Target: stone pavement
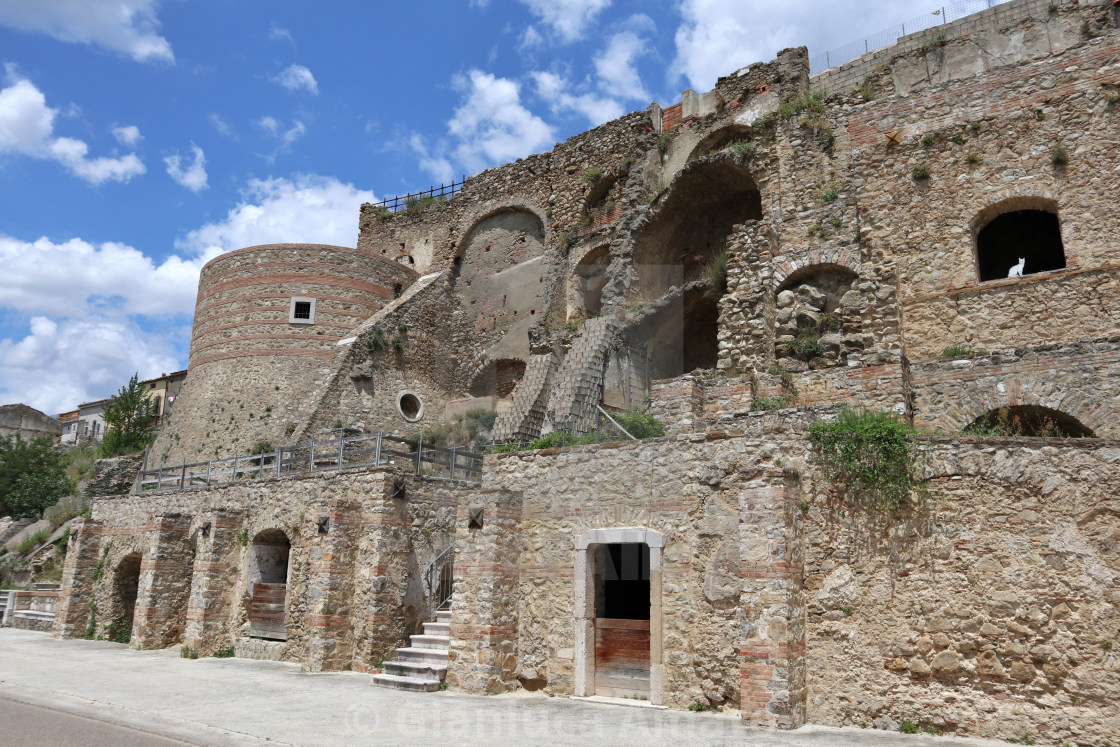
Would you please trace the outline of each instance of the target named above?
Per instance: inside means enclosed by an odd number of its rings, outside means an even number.
[[[912,747],[953,747],[1003,744],[981,740],[897,734],[871,730],[807,727],[790,733],[744,728],[734,715],[700,714],[604,704],[527,694],[485,697],[446,692],[410,693],[372,687],[369,676],[352,673],[304,673],[292,664],[234,659],[181,659],[176,649],[140,652],[109,642],[51,639],[44,633],[0,628],[0,713],[22,713],[47,707],[77,717],[195,744],[254,744],[266,741],[293,744],[375,743],[379,745],[577,744],[706,745],[815,746],[852,745],[906,745]]]

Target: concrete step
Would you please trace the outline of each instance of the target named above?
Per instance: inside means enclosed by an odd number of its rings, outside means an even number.
[[[417,648],[413,647],[409,648],[396,648],[398,661],[415,662],[422,662],[442,665],[446,666],[448,662],[448,651],[428,648]]]
[[[422,634],[424,635],[409,635],[411,643],[414,648],[432,649],[445,651],[449,650],[450,640],[449,636]]]
[[[426,662],[395,661],[391,662],[384,662],[382,666],[384,674],[389,674],[420,679],[433,679],[437,681],[443,681],[446,677],[448,667],[446,663],[442,665]]]
[[[372,683],[377,686],[405,691],[418,692],[429,692],[438,691],[441,685],[440,681],[384,674],[374,674],[372,678]]]
[[[447,622],[429,622],[423,623],[424,635],[441,636],[448,637],[450,624]]]
[[[450,623],[451,619],[451,610],[439,610],[435,612],[436,623]]]

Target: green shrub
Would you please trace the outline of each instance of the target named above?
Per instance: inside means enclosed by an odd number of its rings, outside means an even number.
[[[1055,166],[1065,166],[1069,161],[1069,153],[1063,146],[1059,145],[1053,151],[1051,157],[1051,163]]]
[[[1120,103],[1120,93],[1108,93],[1106,96],[1106,103],[1111,107],[1113,107]]]
[[[834,188],[829,188],[822,193],[820,198],[822,202],[828,204],[836,201],[839,196],[838,190]]]
[[[132,629],[131,625],[123,624],[111,624],[105,627],[104,639],[111,641],[126,644],[130,642],[132,633]]]
[[[806,112],[821,113],[825,111],[823,92],[815,92],[799,98],[795,100],[783,103],[779,108],[779,115],[786,118],[790,118]]]
[[[904,719],[899,724],[899,731],[904,734],[916,734],[920,732],[918,725],[915,723]]]
[[[216,658],[233,658],[235,655],[235,651],[233,646],[224,649],[220,649],[214,652],[213,657]]]
[[[188,645],[182,645],[180,651],[180,657],[186,659],[199,659],[199,652]]]
[[[919,491],[920,480],[916,466],[916,454],[908,439],[915,429],[891,413],[844,409],[839,412],[836,421],[816,421],[810,428],[813,461],[820,466],[826,478],[832,485],[836,497],[871,515],[893,512],[911,504],[912,496]]]
[[[946,348],[942,351],[941,358],[973,357],[976,353],[969,347],[961,345],[955,345]]]
[[[842,322],[840,316],[835,313],[825,313],[820,318],[817,324],[817,331],[824,333],[830,333],[839,332],[842,327]]]
[[[585,181],[591,184],[594,184],[600,180],[604,175],[604,169],[597,166],[593,166],[586,169],[583,174]]]
[[[712,283],[718,288],[726,290],[726,286],[728,266],[728,256],[725,250],[718,253],[713,259],[709,269],[709,276]]]
[[[96,620],[97,604],[92,598],[88,604],[89,612],[89,616],[86,627],[82,635],[83,640],[92,640],[95,638],[97,625]]]
[[[379,205],[376,209],[376,217],[381,220],[385,220],[392,216],[392,212],[387,206],[383,205]]]
[[[156,415],[156,404],[139,385],[138,374],[134,374],[126,385],[121,388],[108,406],[104,409],[103,418],[106,424],[106,430],[98,450],[100,456],[107,457],[139,451],[151,442]]]
[[[742,158],[750,154],[754,148],[754,143],[747,141],[736,141],[731,143],[728,147],[732,154],[737,157]]]
[[[43,543],[48,539],[49,535],[46,530],[40,530],[25,538],[18,546],[16,551],[22,555],[26,555]]]
[[[915,180],[919,181],[928,180],[930,177],[930,170],[927,164],[920,164],[912,169],[912,175]]]
[[[648,411],[640,410],[635,410],[627,413],[612,414],[613,418],[632,435],[638,439],[655,438],[665,436],[664,425]]]
[[[966,161],[971,165],[976,165],[982,163],[983,159],[981,155],[974,152],[969,152],[966,157]]]
[[[798,357],[809,359],[819,357],[821,353],[821,349],[819,341],[819,333],[817,329],[810,327],[803,327],[798,330],[798,333],[794,340],[788,341],[786,345],[787,352]]]
[[[375,325],[367,335],[365,343],[367,351],[370,356],[374,356],[387,346],[389,342],[381,328]]]
[[[663,133],[658,137],[657,144],[657,148],[660,154],[664,155],[671,145],[674,139],[674,135],[671,133]]]
[[[781,395],[776,397],[760,396],[755,395],[752,399],[751,409],[757,411],[769,411],[783,409],[793,406],[793,401],[786,395]]]

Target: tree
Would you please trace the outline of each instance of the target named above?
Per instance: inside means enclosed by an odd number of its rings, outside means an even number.
[[[65,476],[63,454],[55,448],[51,437],[42,437],[26,440],[16,434],[0,439],[0,515],[12,515],[16,518],[32,516],[70,492],[70,485]],[[50,499],[44,506],[39,504]]]
[[[156,402],[144,393],[138,384],[138,374],[134,374],[127,386],[122,387],[116,396],[104,410],[103,417],[106,423],[106,431],[99,449],[99,456],[107,457],[140,450],[149,443],[156,416]]]

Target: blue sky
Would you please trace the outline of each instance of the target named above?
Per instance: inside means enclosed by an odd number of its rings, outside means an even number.
[[[506,0],[306,3],[245,0],[3,0],[0,4],[0,404],[21,401],[53,414],[113,393],[136,371],[143,379],[186,367],[198,269],[218,253],[253,244],[293,240],[355,246],[359,203],[416,190],[527,155],[650,102],[675,103],[684,89],[709,90],[718,76],[772,56],[782,47],[806,44],[814,55],[928,11],[934,3],[911,0],[839,0],[833,2],[738,0]]]

